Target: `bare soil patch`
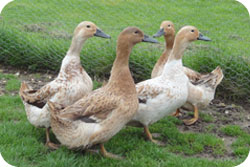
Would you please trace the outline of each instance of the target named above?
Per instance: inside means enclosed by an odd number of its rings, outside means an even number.
[[[35,89],[39,88],[49,82],[53,80],[57,75],[57,74],[50,71],[46,71],[34,73],[24,70],[17,69],[9,66],[4,66],[0,65],[0,72],[4,74],[12,74],[16,76],[22,82],[24,81],[29,84]],[[4,88],[7,82],[6,79],[0,79],[0,92],[2,91],[5,93],[7,93]],[[18,94],[18,91],[13,91],[15,92],[10,92],[13,94]]]

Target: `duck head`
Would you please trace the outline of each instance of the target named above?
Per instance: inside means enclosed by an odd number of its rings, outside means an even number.
[[[128,27],[124,29],[120,34],[118,38],[118,41],[123,41],[123,43],[127,42],[126,43],[134,45],[140,42],[147,42],[154,43],[158,43],[158,41],[152,38],[147,35],[144,34],[139,28],[135,27]]]
[[[177,34],[178,39],[181,40],[189,42],[196,41],[196,40],[211,41],[211,39],[207,37],[200,33],[198,29],[196,27],[192,26],[186,26],[182,28],[181,29]]]
[[[110,36],[106,34],[101,30],[93,23],[89,21],[84,21],[80,23],[76,28],[74,32],[74,36],[77,38],[89,38],[95,36],[105,38],[111,38]]]
[[[181,28],[178,33],[177,33],[174,41],[173,52],[171,54],[169,58],[169,60],[175,59],[177,60],[182,58],[183,54],[183,53],[190,43],[197,40],[210,41],[212,41],[207,37],[203,36],[196,27],[192,26],[186,26],[182,28]]]
[[[154,38],[159,37],[163,35],[166,37],[170,36],[174,36],[175,35],[175,31],[174,24],[170,21],[163,21],[160,26],[160,29],[157,33],[153,35]]]

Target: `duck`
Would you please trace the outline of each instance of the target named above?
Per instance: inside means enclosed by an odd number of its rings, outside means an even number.
[[[96,26],[93,22],[87,21],[83,21],[75,28],[74,33],[72,40],[71,45],[65,57],[63,58],[58,76],[52,81],[37,90],[34,89],[29,85],[25,82],[22,82],[20,87],[19,94],[21,98],[24,105],[28,121],[35,127],[46,128],[46,146],[52,149],[57,149],[58,145],[51,142],[49,137],[50,127],[50,112],[48,104],[48,100],[62,104],[66,106],[73,104],[74,102],[78,100],[84,95],[92,91],[93,87],[92,79],[90,77],[84,69],[81,64],[80,57],[80,53],[82,49],[83,45],[87,39],[93,37],[93,36],[105,38],[110,38],[110,36],[106,34]]]
[[[162,72],[170,54],[173,48],[175,36],[175,30],[173,22],[169,21],[163,21],[160,26],[160,30],[157,33],[153,35],[154,38],[159,37],[163,35],[164,35],[165,43],[165,49],[158,60],[157,61],[153,68],[152,72],[151,73],[151,78],[154,78],[161,75]]]
[[[189,79],[190,82],[189,85],[188,101],[180,108],[191,111],[194,110],[194,117],[188,120],[182,120],[187,125],[191,125],[195,123],[199,118],[198,109],[205,109],[214,98],[216,89],[221,82],[224,76],[222,69],[218,65],[212,72],[203,74],[184,66],[183,67],[184,72]],[[152,70],[151,77],[152,78],[159,76],[162,72],[165,64],[167,61],[171,51],[172,51],[175,37],[175,30],[173,22],[169,21],[163,21],[160,26],[160,30],[152,37],[157,37],[164,36],[165,41],[166,45],[166,49],[165,49]],[[172,116],[179,116],[180,111],[179,107],[176,112]]]
[[[129,59],[133,46],[141,42],[145,42],[158,43],[158,41],[146,35],[137,27],[127,27],[119,34],[117,42],[116,55],[111,71],[111,75],[107,83],[102,87],[91,92],[83,97],[72,105],[68,106],[65,108],[60,104],[52,102],[49,102],[49,106],[51,111],[51,127],[54,134],[61,144],[71,149],[78,149],[87,150],[95,145],[100,145],[100,153],[105,157],[117,159],[123,159],[119,156],[106,151],[104,144],[122,129],[126,125],[128,121],[132,119],[138,108],[138,99],[134,81],[129,68]]]
[[[190,80],[188,87],[188,97],[186,103],[180,108],[182,109],[190,111],[194,110],[194,117],[190,119],[187,119],[183,120],[186,125],[192,125],[198,121],[199,117],[198,107],[200,109],[205,109],[215,97],[215,92],[217,87],[221,82],[224,76],[223,73],[222,69],[218,65],[212,72],[205,74],[201,74],[201,76],[196,78],[194,76],[195,80]],[[176,113],[172,114],[175,116],[178,116],[180,112],[180,109],[177,109]]]
[[[184,52],[190,43],[194,41],[199,40],[209,41],[210,39],[202,35],[196,27],[192,26],[186,26],[180,29],[175,38],[172,51],[171,51],[166,63],[165,64],[162,73],[158,76],[154,78],[143,81],[136,84],[136,88],[138,96],[139,104],[138,110],[135,115],[128,124],[134,126],[141,126],[144,128],[144,132],[149,140],[154,143],[163,146],[164,144],[163,142],[153,139],[152,135],[149,130],[149,125],[153,124],[162,118],[174,112],[178,108],[185,104],[187,100],[188,96],[188,87],[189,79],[185,74],[183,69],[182,58]]]

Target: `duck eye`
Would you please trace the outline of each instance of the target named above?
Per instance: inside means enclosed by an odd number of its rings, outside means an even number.
[[[194,30],[191,30],[191,32],[194,32]]]
[[[168,27],[172,26],[170,25],[169,23]]]
[[[85,27],[89,28],[92,26],[88,25]]]

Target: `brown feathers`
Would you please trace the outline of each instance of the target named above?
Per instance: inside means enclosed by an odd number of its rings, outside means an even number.
[[[174,24],[170,21],[163,21],[161,24],[160,28],[164,29],[165,48],[165,49],[160,57],[157,61],[157,62],[154,67],[151,74],[151,78],[154,78],[158,76],[162,73],[164,66],[167,61],[170,54],[173,48],[174,41],[175,37],[175,33]]]
[[[190,80],[193,85],[201,85],[199,86],[203,85],[207,87],[209,87],[213,89],[215,89],[221,81],[223,78],[223,73],[220,67],[218,65],[217,68],[210,73],[204,74],[199,74],[198,72],[199,76],[194,77],[195,79]]]
[[[117,45],[117,55],[112,67],[110,79],[106,85],[86,95],[72,105],[69,106],[59,112],[56,111],[56,107],[49,104],[51,108],[51,127],[60,142],[70,148],[82,146],[83,148],[91,146],[93,144],[105,142],[118,132],[135,114],[138,108],[138,100],[135,85],[128,66],[129,56],[133,46],[143,40],[144,36],[142,31],[135,27],[130,27],[121,32],[118,38]],[[81,139],[71,136],[82,136]]]
[[[36,90],[31,89],[29,85],[24,82],[21,85],[19,93],[20,97],[21,95],[22,100],[23,100],[29,104],[35,106],[39,108],[43,108],[46,103],[46,101],[42,99],[43,100],[29,100],[29,96],[27,95],[32,94],[34,94],[38,91]]]

